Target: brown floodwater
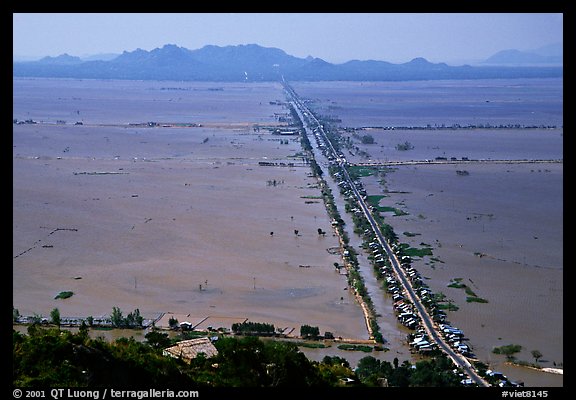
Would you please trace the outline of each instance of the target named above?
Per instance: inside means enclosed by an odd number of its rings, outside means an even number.
[[[345,288],[347,279],[336,272],[332,264],[342,260],[333,250],[338,246],[315,181],[307,167],[259,167],[258,161],[293,162],[301,147],[293,137],[285,144],[265,130],[255,131],[253,125],[282,125],[277,118],[288,111],[276,103],[284,97],[279,83],[250,84],[31,79],[14,79],[13,118],[41,120],[45,124],[13,125],[13,304],[23,315],[48,314],[56,306],[64,316],[108,315],[115,305],[127,313],[138,307],[145,317],[165,312],[190,320],[229,326],[233,321],[248,319],[298,331],[301,324],[316,325],[339,336],[365,339],[367,333],[360,307]],[[455,172],[463,166],[404,166],[386,174],[384,187],[378,177],[362,178],[369,194],[387,194],[380,204],[401,209],[409,215],[385,217],[402,241],[416,247],[431,244],[436,262],[427,256],[413,263],[434,291],[445,293],[460,309],[449,314],[450,321],[464,331],[480,360],[529,386],[562,386],[564,377],[505,364],[502,357],[492,353],[493,347],[514,343],[522,345],[519,360],[532,361],[531,350],[542,352],[541,366],[563,366],[563,164],[542,164],[465,166],[470,175],[462,176]],[[342,118],[342,126],[386,126],[387,122],[404,124],[493,122],[562,124],[558,88],[546,80],[520,80],[501,85],[494,79],[473,89],[471,81],[461,84],[467,93],[459,93],[457,83],[295,83],[296,91],[316,100],[316,105]],[[374,160],[403,160],[452,156],[461,157],[562,159],[562,129],[521,131],[510,130],[398,132],[371,130],[377,145],[365,145],[352,138]],[[329,349],[302,349],[313,360],[332,353],[344,356],[353,364],[367,354]],[[447,287],[454,278],[460,278],[488,303],[467,303],[464,290]],[[391,352],[369,353],[382,359],[413,359],[397,339]],[[194,123],[202,126],[186,128],[127,126],[148,121]],[[398,323],[380,319],[384,336],[400,338],[405,332],[391,332]],[[398,152],[394,146],[407,140],[415,145],[414,151]],[[71,299],[57,300],[53,298],[64,289],[75,292]],[[368,161],[355,152],[346,155],[350,161]],[[318,227],[330,234],[318,236]]]
[[[434,292],[443,293],[459,307],[458,311],[449,313],[449,320],[465,332],[476,355],[494,369],[510,371],[511,378],[536,386],[545,382],[551,386],[562,385],[562,376],[542,373],[549,379],[532,380],[536,375],[526,369],[505,366],[503,357],[491,354],[494,347],[510,344],[520,344],[523,350],[515,356],[520,360],[532,362],[531,350],[538,350],[545,355],[539,365],[550,367],[563,365],[563,245],[562,164],[546,164],[538,167],[531,165],[498,165],[466,167],[470,174],[462,177],[455,172],[456,166],[402,167],[386,175],[386,187],[391,193],[379,203],[401,209],[409,215],[387,217],[401,241],[419,249],[426,243],[432,246],[434,256],[421,258],[414,262],[414,267],[421,272]],[[465,290],[447,287],[457,278],[470,287],[477,296],[488,301],[487,303],[467,302]]]
[[[127,123],[153,120],[164,113],[179,122],[171,101],[153,101],[164,92],[147,88],[181,83],[169,83],[44,80],[14,80],[14,118],[26,115],[36,120],[64,114],[62,105],[52,99],[56,96],[78,102],[91,115],[90,124],[76,126],[39,124],[13,126],[13,304],[23,315],[47,314],[56,306],[64,316],[102,316],[117,306],[126,313],[138,308],[144,316],[154,316],[166,311],[198,318],[217,317],[275,323],[275,327],[299,329],[301,324],[308,324],[344,337],[367,338],[367,333],[361,309],[346,289],[346,278],[337,273],[333,264],[342,260],[333,250],[338,244],[320,196],[320,190],[308,167],[260,167],[258,161],[295,162],[294,155],[302,150],[297,139],[273,136],[269,131],[252,129],[253,123],[277,124],[273,112],[285,113],[281,106],[269,104],[282,96],[281,85],[225,85],[222,91],[203,90],[208,84],[198,84],[199,90],[185,90],[177,95],[197,117],[195,123],[209,125],[224,117],[232,124],[217,127],[163,128],[100,126],[99,123]],[[130,105],[135,95],[141,107],[138,114],[131,105],[124,119],[121,107]],[[67,300],[53,299],[61,290],[75,293]],[[229,111],[209,108],[203,115],[204,106],[213,101]],[[318,235],[318,228],[330,234]],[[115,108],[106,113],[111,103]],[[238,121],[246,125],[238,129]]]
[[[448,314],[450,322],[464,331],[474,352],[480,360],[514,380],[522,381],[528,386],[563,386],[563,376],[506,364],[503,356],[491,353],[494,347],[518,343],[523,349],[515,355],[519,361],[534,362],[531,352],[538,349],[543,355],[538,364],[544,367],[563,367],[563,163],[555,163],[501,164],[405,165],[362,179],[369,195],[385,195],[379,206],[394,208],[408,215],[384,214],[402,242],[417,248],[431,246],[434,255],[416,259],[413,264],[434,292],[445,294],[460,310]],[[380,162],[434,159],[438,157],[495,160],[563,160],[562,79],[529,80],[507,80],[416,82],[382,82],[294,83],[295,91],[312,101],[311,105],[323,115],[332,115],[342,120],[341,127],[372,127],[364,130],[342,132],[354,146],[343,150],[348,162]],[[443,124],[554,126],[554,128],[439,130],[390,130],[377,127],[410,126],[438,128]],[[447,287],[458,278],[488,303],[467,302],[465,290]],[[361,144],[360,137],[367,134],[374,138],[375,144]],[[396,146],[408,142],[414,147],[402,152]]]

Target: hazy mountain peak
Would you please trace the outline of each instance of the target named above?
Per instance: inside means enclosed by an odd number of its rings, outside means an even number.
[[[148,53],[147,51],[140,48],[137,48],[137,49],[130,52],[128,51],[123,51],[123,53],[112,61],[112,62],[117,63],[128,63],[141,61],[145,59],[147,57]]]
[[[65,53],[58,56],[54,57],[47,56],[39,60],[38,62],[46,64],[55,64],[64,65],[77,64],[82,62],[82,61],[79,57],[71,56],[66,53]]]
[[[529,51],[523,51],[516,49],[508,49],[500,51],[496,53],[484,61],[483,64],[502,65],[561,65],[563,62],[563,47],[561,43],[557,43],[545,46]]]
[[[405,65],[420,66],[424,66],[433,65],[429,61],[422,57],[417,57],[415,58],[414,58],[410,61],[404,64],[407,64]]]
[[[178,46],[173,44],[167,44],[160,48],[156,48],[149,52],[149,54],[156,57],[175,58],[180,58],[178,59],[190,57],[190,50]]]

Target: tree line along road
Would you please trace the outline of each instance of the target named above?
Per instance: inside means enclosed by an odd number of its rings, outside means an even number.
[[[322,136],[345,179],[353,191],[355,197],[371,227],[378,241],[387,254],[390,260],[394,270],[400,281],[405,292],[414,305],[420,317],[423,326],[429,336],[446,355],[471,378],[474,382],[480,386],[490,386],[477,372],[467,359],[461,355],[457,353],[447,344],[439,333],[439,327],[435,324],[418,297],[403,270],[394,252],[393,252],[373,217],[363,198],[348,173],[347,168],[348,163],[345,158],[339,156],[324,131],[324,127],[304,104],[287,82],[283,80],[284,87],[290,98],[303,124],[304,124],[304,114],[314,123],[315,127]]]

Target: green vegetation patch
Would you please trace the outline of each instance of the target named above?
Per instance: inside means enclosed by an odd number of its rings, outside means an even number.
[[[467,287],[465,284],[461,283],[461,282],[463,278],[453,278],[452,280],[451,278],[451,283],[447,286],[452,288],[461,289]]]
[[[260,335],[264,336],[269,335],[274,335],[275,329],[273,324],[256,322],[247,321],[240,323],[233,323],[231,328],[232,328],[233,333],[237,334],[252,335]]]
[[[338,346],[338,349],[352,351],[372,352],[373,348],[374,347],[366,345],[346,344],[342,344]]]
[[[76,333],[54,328],[45,329],[33,324],[27,335],[13,331],[12,341],[13,363],[12,386],[17,387],[60,387],[113,386],[136,387],[144,382],[151,387],[190,387],[195,388],[218,387],[313,387],[342,386],[342,377],[349,377],[363,386],[381,387],[381,378],[386,380],[391,387],[458,386],[462,377],[452,373],[454,366],[452,361],[443,355],[411,364],[408,360],[401,363],[397,358],[392,362],[377,359],[368,354],[359,360],[357,369],[352,372],[349,362],[344,358],[336,356],[325,356],[321,362],[310,361],[291,341],[261,340],[256,337],[221,337],[213,343],[218,351],[218,355],[208,358],[200,356],[188,363],[183,360],[164,356],[161,350],[173,343],[166,333],[154,332],[146,334],[146,341],[142,342],[131,338],[119,338],[113,342],[89,338],[87,329]]]
[[[366,201],[371,205],[375,207],[380,208],[379,202],[380,202],[382,198],[387,197],[384,195],[369,195],[371,196],[367,196]]]
[[[327,348],[332,346],[323,343],[317,342],[295,342],[295,343],[298,347],[311,348]]]
[[[389,196],[383,195],[371,195],[366,197],[366,199],[369,204],[375,208],[380,212],[392,212],[396,216],[408,215],[408,213],[404,212],[404,211],[394,207],[384,206],[380,206],[379,202],[380,204],[381,199]]]
[[[499,354],[510,355],[520,352],[522,350],[522,346],[517,344],[508,344],[510,345],[506,345],[498,347],[493,348],[492,352],[495,354]]]
[[[72,297],[74,293],[71,291],[61,291],[56,297],[55,295],[55,299],[66,299]]]
[[[468,296],[466,299],[467,302],[487,303],[488,303],[488,300],[479,297],[473,296]]]
[[[414,147],[410,142],[406,141],[403,143],[401,143],[396,145],[396,149],[400,151],[405,151],[414,149]]]
[[[478,297],[474,291],[467,285],[462,282],[463,278],[453,278],[448,286],[449,287],[459,289],[463,289],[467,295],[466,301],[469,303],[473,302],[482,303],[488,303],[488,300]]]
[[[372,135],[366,134],[368,135],[363,135],[361,138],[361,143],[364,144],[374,144],[375,142],[374,138]]]
[[[379,211],[384,212],[390,212],[394,213],[395,216],[399,216],[408,215],[406,212],[397,208],[384,206],[383,207],[379,207]]]
[[[431,256],[433,255],[431,247],[424,247],[419,249],[417,248],[409,247],[403,251],[403,254],[412,257],[418,257]]]
[[[377,171],[376,169],[372,167],[360,166],[349,166],[348,169],[349,174],[358,177],[365,177],[374,175]]]
[[[408,237],[414,237],[422,234],[418,233],[414,233],[406,231],[402,233],[404,234],[404,235]]]
[[[460,308],[456,305],[450,302],[448,303],[438,304],[438,309],[450,311],[458,311],[459,309]]]

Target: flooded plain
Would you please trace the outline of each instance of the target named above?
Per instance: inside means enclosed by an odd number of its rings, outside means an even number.
[[[354,144],[343,151],[348,161],[354,163],[384,163],[393,161],[434,160],[438,157],[453,160],[551,160],[539,163],[489,163],[422,164],[391,167],[362,179],[368,195],[381,195],[380,206],[401,212],[384,212],[386,222],[392,225],[400,241],[416,248],[431,247],[434,256],[417,257],[413,264],[434,292],[445,294],[460,310],[448,313],[448,319],[465,332],[476,355],[492,368],[504,372],[510,379],[523,381],[528,386],[563,386],[563,377],[507,364],[504,357],[491,353],[494,347],[518,343],[523,349],[515,355],[519,361],[534,362],[531,352],[536,349],[544,355],[538,363],[544,367],[562,367],[563,358],[563,162],[562,80],[558,80],[463,81],[460,88],[455,82],[385,83],[344,83],[340,88],[323,83],[295,83],[296,92],[311,101],[311,106],[321,114],[341,119],[340,127],[369,128],[340,132]],[[526,129],[433,129],[445,124],[476,125],[481,123],[495,125],[517,124],[536,127]],[[449,287],[456,279],[465,284],[488,303],[469,302],[463,289]],[[362,144],[362,135],[372,135],[374,144]],[[429,128],[430,129],[391,130],[392,126]],[[396,146],[409,142],[408,151]],[[485,111],[487,104],[493,111]]]
[[[136,308],[149,318],[166,311],[193,321],[209,316],[222,322],[248,319],[298,331],[300,324],[313,325],[339,336],[365,339],[368,335],[360,306],[346,289],[346,280],[332,265],[341,260],[316,180],[310,176],[310,168],[298,166],[300,144],[296,137],[273,136],[264,126],[282,126],[284,93],[278,83],[146,82],[46,79],[14,79],[14,119],[44,122],[13,126],[13,305],[23,314],[47,314],[57,306],[63,316],[105,315],[116,306],[128,313]],[[460,308],[447,317],[465,332],[478,358],[514,380],[523,380],[527,386],[563,386],[563,377],[507,364],[491,351],[494,347],[512,343],[523,345],[517,359],[532,362],[531,350],[540,350],[542,367],[563,366],[563,163],[536,164],[418,165],[395,167],[384,174],[362,178],[368,193],[385,195],[379,205],[401,209],[406,215],[385,214],[401,241],[417,248],[429,243],[435,253],[413,262],[433,291],[443,293]],[[563,160],[562,80],[491,80],[485,81],[291,83],[297,93],[322,114],[340,119],[340,127],[369,128],[346,133],[356,148],[344,151],[349,162],[383,162],[446,158]],[[426,126],[480,124],[554,125],[553,129],[387,130],[388,126]],[[327,349],[302,349],[309,357],[320,360],[326,354],[339,354],[354,364],[366,354]],[[459,277],[488,303],[467,303],[465,291],[447,286]],[[369,353],[381,359],[413,359],[399,343],[391,352]],[[381,321],[382,334],[397,341],[405,332],[385,332],[399,326],[395,320]],[[295,167],[262,167],[259,161],[294,162]],[[361,144],[360,135],[372,134],[376,144]],[[415,148],[400,152],[395,145],[409,141]],[[53,299],[60,291],[74,291],[69,299]],[[330,233],[318,236],[318,228]]]
[[[346,289],[346,278],[338,274],[332,264],[342,260],[335,250],[339,243],[332,230],[315,178],[310,177],[310,167],[259,167],[259,161],[295,162],[301,149],[298,137],[278,137],[264,129],[254,130],[254,124],[281,126],[274,114],[286,114],[286,109],[274,103],[283,96],[280,84],[219,84],[219,90],[204,90],[215,85],[201,83],[50,80],[14,80],[14,119],[32,119],[46,123],[13,125],[13,303],[22,315],[47,314],[57,306],[63,316],[101,316],[118,307],[126,313],[138,308],[143,315],[152,318],[164,311],[195,318],[224,317],[272,323],[277,327],[299,330],[300,324],[309,324],[343,337],[368,338],[361,309]],[[127,126],[149,121],[195,123],[196,127]],[[72,291],[75,295],[65,300],[53,298],[61,291]],[[149,88],[180,87],[191,90],[153,90]],[[67,120],[66,124],[55,125],[57,120]],[[80,114],[83,125],[75,125]],[[330,234],[318,235],[318,228]]]

